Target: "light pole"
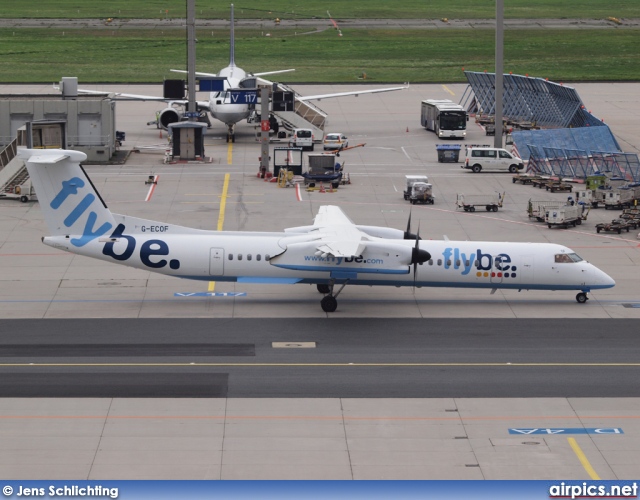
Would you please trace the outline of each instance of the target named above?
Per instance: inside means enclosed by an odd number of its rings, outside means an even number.
[[[503,22],[503,10],[504,0],[496,0],[496,24],[495,47],[495,120],[494,119],[495,126],[494,147],[499,148],[503,147],[503,85],[503,33],[504,29]]]

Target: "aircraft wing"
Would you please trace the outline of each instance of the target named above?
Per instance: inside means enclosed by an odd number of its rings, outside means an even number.
[[[366,245],[367,235],[358,229],[353,223],[342,211],[338,206],[321,206],[314,220],[313,226],[318,228],[318,232],[320,236],[317,247],[318,251],[336,257],[351,257],[361,255]]]
[[[200,77],[217,77],[217,74],[213,73],[199,72],[195,72],[195,76]],[[171,72],[181,73],[186,74],[189,72],[185,70],[170,69]]]
[[[328,94],[324,94],[308,96],[298,96],[296,100],[302,101],[317,100],[347,96],[353,95],[357,96],[361,94],[367,94],[385,92],[395,91],[408,89],[410,87],[408,86],[384,88],[345,92]]]
[[[129,94],[117,92],[103,91],[92,90],[82,89],[78,89],[78,93],[92,95],[92,94],[99,95],[109,94],[122,100],[134,100],[157,101],[162,101],[169,102],[170,100],[157,96],[150,96],[133,94]]]
[[[82,89],[78,89],[78,93],[87,94],[98,94],[102,95],[107,94],[112,95],[115,100],[130,100],[149,101],[164,102],[184,106],[188,106],[188,100],[182,100],[168,99],[163,97],[123,93],[117,92],[101,91]],[[210,106],[209,101],[195,101],[199,109],[204,109],[209,110]]]
[[[280,70],[264,72],[255,73],[251,73],[251,75],[258,77],[267,75],[278,74],[295,71],[295,69],[286,69],[284,70]]]

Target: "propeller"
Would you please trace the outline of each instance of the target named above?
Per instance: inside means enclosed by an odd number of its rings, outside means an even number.
[[[411,210],[409,216],[408,221],[407,228],[404,234],[404,239],[407,240],[418,240],[420,239],[419,234],[415,235],[410,232],[411,226],[411,219],[412,213]]]
[[[414,292],[415,290],[415,285],[417,277],[417,265],[429,261],[431,258],[431,254],[427,251],[419,248],[419,241],[420,239],[419,234],[420,226],[419,224],[415,240],[415,245],[412,251],[412,263],[414,268],[413,270]]]

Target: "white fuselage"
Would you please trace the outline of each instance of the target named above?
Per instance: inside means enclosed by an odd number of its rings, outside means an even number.
[[[430,260],[418,266],[414,281],[413,266],[396,260],[387,253],[364,252],[360,257],[342,258],[323,255],[308,249],[315,245],[308,234],[192,231],[192,234],[172,234],[172,225],[148,227],[143,234],[127,235],[127,231],[114,242],[107,239],[95,239],[81,247],[70,246],[68,237],[58,236],[44,237],[45,244],[83,255],[181,278],[201,280],[271,283],[347,283],[351,285],[376,285],[437,287],[492,288],[590,291],[614,286],[615,282],[605,273],[577,256],[568,248],[560,245],[548,244],[421,240],[418,246],[432,255]],[[397,248],[406,247],[409,252],[415,245],[415,240],[381,239],[375,241]],[[298,241],[302,246],[295,250]],[[573,261],[565,256],[575,256]]]
[[[218,74],[219,77],[225,77],[224,91],[211,92],[209,96],[209,106],[210,112],[213,117],[229,126],[239,122],[249,117],[250,113],[249,105],[242,103],[233,103],[229,89],[236,89],[240,88],[240,82],[247,76],[244,70],[234,65],[230,65],[222,69]]]

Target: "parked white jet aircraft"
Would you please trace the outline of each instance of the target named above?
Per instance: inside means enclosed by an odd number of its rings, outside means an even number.
[[[590,290],[614,287],[614,280],[568,248],[557,244],[423,240],[407,231],[383,227],[355,225],[337,206],[321,206],[312,225],[286,229],[282,232],[241,232],[200,230],[110,213],[80,164],[86,157],[85,153],[68,150],[23,150],[18,153],[25,161],[51,235],[42,238],[44,244],[66,251],[177,277],[198,280],[246,283],[299,283],[316,284],[319,291],[326,294],[320,304],[325,312],[334,312],[338,306],[336,298],[346,284],[363,285],[504,289],[579,290],[576,301],[584,303]],[[342,285],[336,292],[334,285]]]
[[[231,3],[230,58],[229,65],[216,73],[195,72],[197,77],[224,77],[224,91],[211,92],[208,101],[197,101],[196,105],[199,112],[209,112],[213,118],[227,124],[227,142],[235,142],[235,124],[250,117],[255,107],[255,103],[251,104],[234,102],[234,94],[230,91],[256,88],[257,84],[270,86],[274,83],[260,77],[294,71],[290,69],[256,73],[249,73],[235,65],[234,8]],[[180,121],[184,115],[183,108],[187,105],[187,101],[181,100],[169,100],[162,97],[120,93],[114,93],[114,97],[124,100],[135,100],[168,102],[169,106],[157,114],[158,126],[167,129],[170,124]],[[337,97],[402,90],[408,86],[385,88],[306,96],[298,96],[298,100],[303,101],[318,100]],[[78,90],[82,93],[104,94],[104,92],[85,90]],[[185,70],[170,70],[181,73],[187,73]]]

